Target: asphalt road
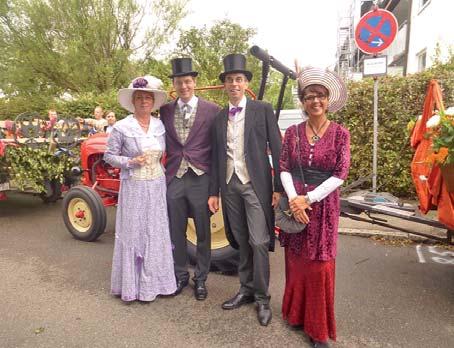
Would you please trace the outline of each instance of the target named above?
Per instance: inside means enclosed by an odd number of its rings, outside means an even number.
[[[280,309],[284,286],[283,250],[279,249],[271,255],[271,287],[273,319],[269,327],[263,328],[258,324],[253,304],[233,311],[223,311],[219,305],[238,290],[237,277],[211,274],[208,280],[209,297],[205,302],[198,302],[193,298],[191,289],[185,289],[182,295],[174,298],[159,298],[150,304],[134,303],[127,305],[109,294],[111,261],[114,237],[114,208],[108,209],[109,223],[106,232],[95,244],[75,241],[66,230],[61,218],[61,202],[45,206],[38,198],[24,195],[10,195],[10,200],[0,202],[0,319],[0,347],[251,347],[309,347],[307,339],[301,331],[288,327],[281,318]],[[366,238],[341,235],[337,261],[336,308],[338,340],[332,347],[454,347],[454,252],[432,246],[414,244],[397,247]]]

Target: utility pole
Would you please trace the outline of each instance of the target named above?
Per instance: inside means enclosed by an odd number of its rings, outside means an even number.
[[[412,6],[413,0],[407,0],[408,2],[407,25],[406,35],[405,46],[405,52],[403,66],[403,76],[406,76],[407,74],[408,65],[409,55],[410,38],[411,28]]]

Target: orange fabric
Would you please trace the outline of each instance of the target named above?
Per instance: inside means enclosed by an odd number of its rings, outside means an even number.
[[[427,132],[426,123],[433,114],[435,110],[440,110],[443,106],[442,95],[440,87],[436,80],[431,80],[425,98],[422,117],[416,123],[411,136],[411,146],[416,150],[411,165],[412,178],[415,186],[419,201],[421,212],[425,214],[434,207],[438,207],[438,220],[450,228],[454,230],[454,193],[448,193],[442,177],[440,169],[437,165],[432,166],[425,161],[429,154],[432,143],[430,139],[425,139],[423,135]],[[423,175],[428,180],[420,180]]]
[[[428,185],[427,181],[422,180],[423,177],[428,178],[430,174],[431,170],[430,166],[425,162],[425,158],[427,157],[428,151],[431,145],[431,142],[423,138],[419,143],[416,148],[415,154],[412,161],[411,166],[411,172],[413,181],[419,201],[419,207],[422,213],[426,214],[431,208],[431,196]]]
[[[430,189],[430,193],[432,196],[432,200],[438,208],[438,220],[448,227],[454,230],[454,192],[450,194],[447,190],[446,185],[443,184],[443,177],[440,170],[439,166],[434,166],[432,170],[428,179],[428,185]]]

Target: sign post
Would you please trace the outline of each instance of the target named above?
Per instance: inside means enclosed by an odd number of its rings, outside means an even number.
[[[396,36],[398,27],[396,18],[391,12],[380,9],[376,6],[373,10],[365,14],[358,23],[355,29],[355,41],[359,49],[367,54],[371,54],[374,56],[365,58],[363,64],[363,77],[372,76],[374,80],[373,121],[373,162],[372,191],[376,194],[377,185],[378,149],[378,77],[386,75],[387,69],[387,56],[378,56],[378,54],[390,46]]]
[[[378,78],[374,76],[374,92],[373,115],[373,168],[372,185],[372,189],[373,193],[376,193],[377,189],[378,157],[378,125],[379,127],[378,120]]]

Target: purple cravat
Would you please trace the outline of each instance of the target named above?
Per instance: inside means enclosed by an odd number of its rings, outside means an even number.
[[[229,118],[234,118],[234,117],[236,114],[241,112],[243,108],[244,107],[233,107],[229,110],[228,114]]]

